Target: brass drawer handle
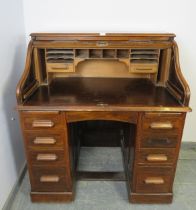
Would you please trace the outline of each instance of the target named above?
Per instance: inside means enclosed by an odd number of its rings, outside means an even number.
[[[171,140],[167,138],[163,139],[149,139],[148,142],[150,144],[154,144],[152,143],[157,144],[166,145],[171,144]]]
[[[55,175],[44,175],[40,177],[40,182],[48,182],[53,183],[51,182],[55,183],[59,182],[60,179],[59,176]]]
[[[50,120],[34,120],[32,124],[33,129],[34,128],[43,127],[53,127],[54,126],[54,122]]]
[[[52,137],[36,137],[33,142],[35,143],[33,144],[55,144],[56,143],[56,139],[55,139]]]
[[[57,160],[57,155],[55,154],[38,154],[36,158],[36,160],[41,161],[53,161]]]
[[[150,128],[153,129],[172,129],[173,127],[172,123],[168,122],[164,123],[160,122],[154,122],[150,124]]]
[[[150,162],[163,162],[168,160],[168,157],[164,154],[149,154],[148,156],[147,154],[146,160]]]
[[[148,177],[144,180],[145,184],[164,184],[164,181],[162,177]]]

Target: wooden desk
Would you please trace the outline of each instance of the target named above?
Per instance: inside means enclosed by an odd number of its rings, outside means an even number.
[[[192,110],[188,106],[190,94],[189,88],[180,70],[177,45],[174,40],[174,34],[107,34],[103,36],[96,34],[33,34],[28,49],[25,69],[17,88],[17,107],[20,114],[28,167],[31,185],[31,200],[38,202],[51,202],[70,201],[74,200],[75,188],[75,182],[79,179],[123,180],[127,182],[129,201],[136,203],[172,203],[172,189],[186,113]],[[83,172],[76,170],[80,146],[121,146],[124,162],[124,172]]]

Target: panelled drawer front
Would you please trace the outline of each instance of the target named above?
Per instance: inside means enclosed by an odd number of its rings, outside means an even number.
[[[138,167],[136,183],[136,192],[139,193],[164,193],[171,192],[172,188],[173,180],[173,169],[170,167]]]
[[[156,164],[160,165],[169,164],[173,164],[175,160],[175,149],[140,149],[142,150],[138,151],[139,156],[138,157],[138,164],[146,164],[151,165]]]
[[[141,148],[173,148],[177,146],[178,140],[178,135],[174,133],[174,134],[167,133],[169,132],[161,133],[152,133],[146,132],[148,133],[143,133],[141,137],[141,142],[140,144]]]
[[[64,164],[65,166],[65,162],[64,151],[62,150],[49,150],[47,151],[30,151],[28,152],[29,160],[32,165],[49,165]]]
[[[73,63],[47,63],[47,71],[50,72],[74,72],[74,67]]]
[[[55,167],[49,168],[51,167],[32,167],[31,182],[31,190],[35,192],[60,192],[69,191],[68,183],[66,173],[66,169],[63,167],[53,168]]]
[[[180,113],[146,113],[143,117],[143,121],[142,125],[143,131],[154,132],[152,133],[157,133],[165,131],[173,133],[175,131],[177,132],[182,126],[183,119],[183,115]]]
[[[25,135],[25,139],[27,147],[30,149],[59,149],[64,147],[64,136],[63,131],[58,133],[53,132],[49,131],[40,131],[28,132],[26,131],[24,135]]]
[[[146,63],[142,64],[137,64],[131,63],[130,68],[130,72],[137,73],[156,73],[158,69],[158,65],[156,64],[150,64]]]
[[[51,130],[58,129],[62,127],[61,120],[61,115],[58,113],[46,113],[42,112],[38,113],[30,112],[23,112],[22,115],[22,122],[25,130]]]

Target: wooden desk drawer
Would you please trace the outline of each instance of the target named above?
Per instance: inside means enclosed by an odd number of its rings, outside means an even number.
[[[29,130],[49,130],[60,129],[58,128],[62,127],[63,123],[61,123],[61,115],[57,112],[52,113],[36,112],[22,112],[21,117],[22,115],[22,121],[24,129]]]
[[[29,149],[37,150],[38,149],[59,149],[64,148],[64,135],[63,131],[58,133],[53,132],[49,131],[42,131],[26,132],[28,131],[24,132],[24,133],[26,144]]]
[[[138,63],[140,64],[136,63],[131,63],[130,68],[130,72],[135,73],[156,73],[158,69],[158,64],[154,63],[156,64],[152,64],[144,63],[145,64]]]
[[[47,71],[50,72],[74,72],[74,67],[73,63],[47,63]]]
[[[70,190],[67,179],[66,170],[64,167],[53,167],[55,168],[49,167],[32,167],[32,170],[30,175],[31,181],[31,190],[35,192],[61,192],[68,191]]]
[[[170,167],[138,167],[136,182],[136,192],[139,193],[165,193],[170,192],[172,191],[173,177],[174,179],[173,169]]]
[[[166,164],[173,164],[175,160],[175,149],[140,149],[142,150],[138,151],[138,158],[137,162],[140,164],[146,164],[150,165],[155,164],[163,165]]]
[[[171,133],[175,131],[177,132],[182,126],[183,124],[183,114],[179,113],[146,113],[145,115],[144,113],[142,127],[144,131],[156,132],[160,133],[158,132],[164,131],[171,132]]]
[[[30,164],[35,165],[49,165],[64,164],[65,166],[65,161],[64,150],[50,150],[46,151],[29,151],[28,153]]]
[[[141,137],[140,147],[143,148],[173,148],[177,146],[178,140],[179,138],[177,134],[171,134],[167,132],[163,133],[153,133],[145,132],[147,133],[143,133]]]

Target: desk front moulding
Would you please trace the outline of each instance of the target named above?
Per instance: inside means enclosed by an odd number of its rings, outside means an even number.
[[[17,107],[20,117],[21,128],[23,132],[24,142],[31,187],[31,201],[36,202],[66,202],[73,201],[76,189],[75,184],[77,180],[124,180],[127,184],[129,202],[134,203],[171,203],[173,195],[172,189],[186,114],[191,111],[189,107],[190,89],[180,70],[178,47],[174,39],[175,34],[114,34],[110,33],[103,35],[96,33],[75,33],[71,34],[53,33],[33,33],[28,47],[25,68],[17,87],[16,93],[17,99]],[[81,171],[77,170],[79,151],[82,146],[112,146],[121,147],[124,164],[124,172]]]

